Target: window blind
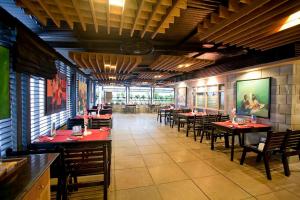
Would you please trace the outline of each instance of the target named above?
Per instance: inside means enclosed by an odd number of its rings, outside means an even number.
[[[36,140],[38,136],[46,134],[50,132],[52,124],[55,123],[57,129],[66,123],[67,119],[71,117],[71,105],[72,101],[70,99],[70,91],[71,75],[71,71],[70,67],[65,65],[61,62],[56,62],[57,70],[66,75],[67,81],[66,95],[67,94],[66,110],[56,113],[49,115],[45,115],[45,96],[46,82],[44,78],[33,76],[30,77],[30,107],[31,125],[30,130],[31,128],[31,141]]]

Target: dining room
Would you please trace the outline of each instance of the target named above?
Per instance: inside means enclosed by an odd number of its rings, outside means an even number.
[[[257,199],[292,200],[300,199],[300,108],[300,1],[290,0],[64,0],[0,0],[0,199],[45,200],[99,199],[110,200],[247,200]]]

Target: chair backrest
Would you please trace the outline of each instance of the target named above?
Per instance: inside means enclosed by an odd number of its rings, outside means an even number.
[[[195,115],[194,118],[194,125],[201,125],[202,126],[203,125],[204,117],[202,116]]]
[[[73,126],[82,126],[83,129],[84,127],[84,119],[69,118],[67,122],[67,128],[68,130],[72,130]]]
[[[287,138],[286,139],[285,144],[285,148],[297,150],[300,150],[300,130],[296,130],[292,131],[293,130],[288,130]]]
[[[88,147],[78,145],[74,145],[71,147],[66,147],[63,152],[63,157],[65,166],[68,173],[73,174],[78,176],[93,175],[100,174],[104,174],[106,168],[108,163],[107,147],[104,143],[103,145],[98,145],[94,147]]]
[[[268,131],[267,136],[266,143],[265,141],[264,151],[268,151],[277,150],[277,149],[279,150],[283,148],[287,134],[289,132],[276,132]]]
[[[111,119],[91,119],[91,123],[90,125],[91,127],[89,128],[94,129],[98,129],[102,127],[111,127]]]
[[[229,120],[230,119],[229,115],[218,115],[218,121],[220,122],[224,122]]]
[[[182,108],[182,113],[188,113],[192,111],[192,110],[188,108],[184,108],[183,110]]]
[[[100,115],[108,114],[112,114],[112,109],[101,109],[100,111]]]
[[[204,116],[203,117],[203,125],[206,129],[210,129],[212,126],[212,122],[216,122],[217,120],[217,119],[216,115],[206,115]]]

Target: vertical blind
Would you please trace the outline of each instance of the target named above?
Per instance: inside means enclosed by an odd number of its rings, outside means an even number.
[[[65,65],[61,62],[56,62],[57,70],[66,75],[67,81],[67,86],[66,90],[67,95],[66,110],[56,113],[49,115],[45,115],[45,96],[46,82],[44,78],[33,76],[30,77],[30,101],[31,131],[31,141],[36,140],[38,136],[48,134],[51,129],[52,124],[55,123],[57,129],[66,123],[67,119],[71,117],[71,108],[70,91],[71,75],[71,71],[70,67]]]

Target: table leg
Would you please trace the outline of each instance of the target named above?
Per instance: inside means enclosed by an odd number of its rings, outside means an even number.
[[[109,142],[108,145],[108,153],[109,159],[108,157],[109,162],[108,171],[108,186],[110,186],[110,182],[111,180],[110,181],[111,175],[111,159],[112,149],[111,142]]]
[[[215,128],[212,128],[211,141],[211,150],[214,150],[214,132]]]
[[[178,127],[178,132],[180,132],[180,118],[179,115],[177,120],[179,121],[177,121]]]
[[[229,160],[233,161],[234,153],[234,148],[235,138],[235,134],[233,131],[232,138],[231,151],[231,159]]]

